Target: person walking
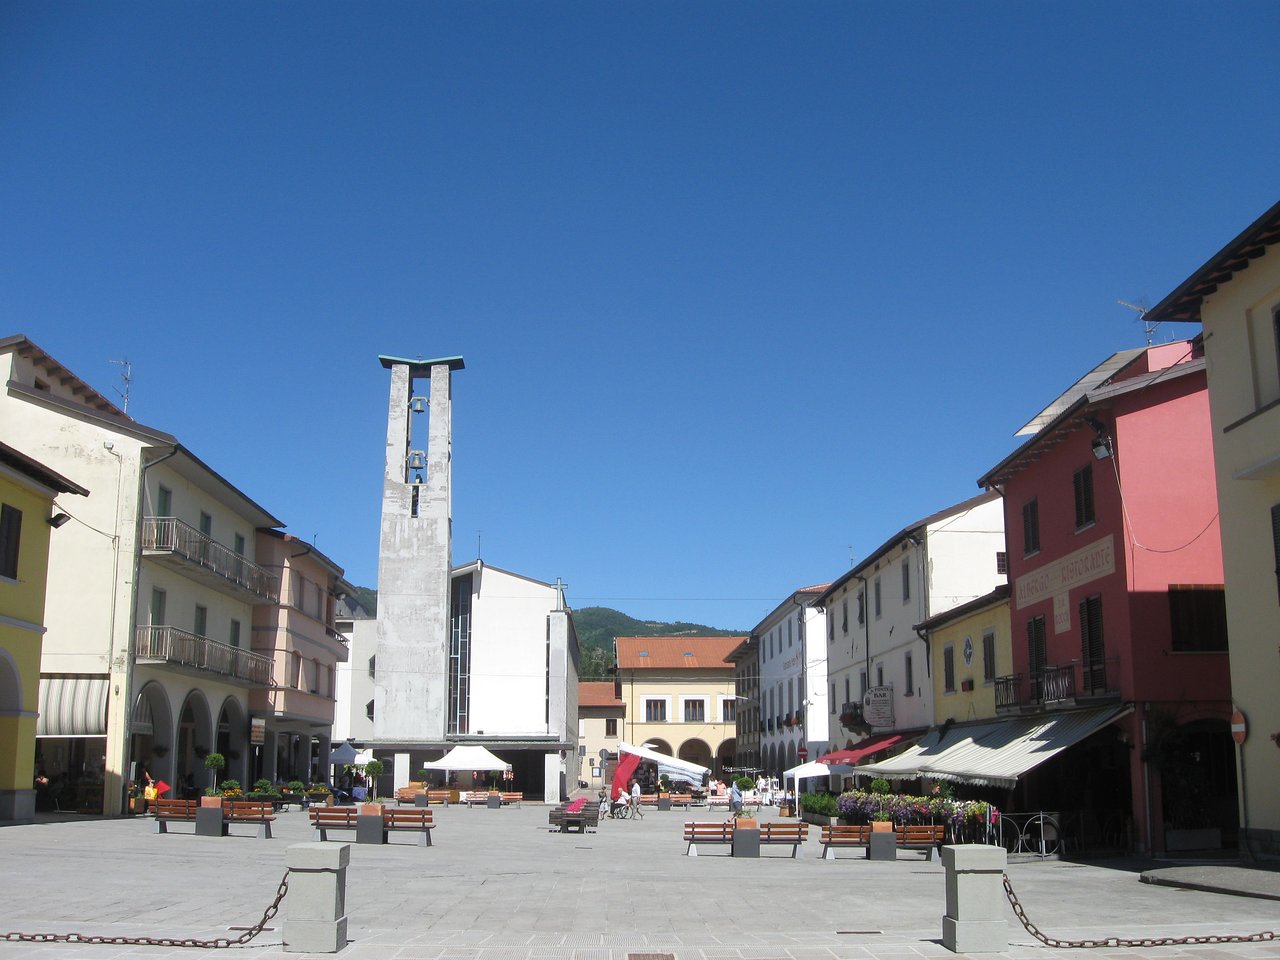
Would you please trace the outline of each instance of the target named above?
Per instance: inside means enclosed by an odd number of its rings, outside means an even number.
[[[731,813],[731,819],[737,819],[741,812],[743,803],[743,796],[739,785],[736,778],[731,781],[729,793],[729,798]]]
[[[632,815],[633,818],[644,818],[640,806],[641,789],[638,780],[633,779],[631,783],[631,789],[630,793],[631,797]]]

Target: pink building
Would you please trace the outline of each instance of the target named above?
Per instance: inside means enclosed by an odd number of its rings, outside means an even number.
[[[335,705],[335,666],[348,660],[347,642],[335,625],[336,597],[354,591],[343,579],[343,569],[306,542],[278,530],[259,529],[255,552],[259,563],[280,578],[279,604],[255,606],[251,649],[271,659],[272,667],[269,685],[251,690],[251,738],[253,745],[252,779],[263,777],[275,780],[328,780],[331,737]]]
[[[1011,601],[1014,674],[996,679],[997,712],[1007,717],[1071,714],[1088,733],[1054,762],[1037,768],[1017,783],[1013,809],[1060,811],[1082,847],[1105,845],[1155,852],[1232,844],[1235,836],[1235,769],[1229,730],[1231,707],[1218,509],[1203,351],[1198,340],[1122,352],[1102,363],[1023,429],[1034,436],[978,481],[1004,495]]]

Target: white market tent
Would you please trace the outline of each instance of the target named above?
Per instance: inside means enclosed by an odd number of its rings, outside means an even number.
[[[618,753],[630,753],[657,764],[659,775],[665,774],[672,780],[690,781],[699,786],[706,783],[711,773],[710,769],[697,764],[660,753],[647,747],[634,745],[624,742],[618,742]]]
[[[784,771],[784,783],[790,780],[797,781],[808,778],[828,778],[833,775],[852,771],[854,767],[842,765],[830,765],[814,760]]]
[[[354,746],[349,742],[344,741],[330,751],[329,759],[332,765],[340,765],[344,766],[356,763],[357,752]]]
[[[494,755],[483,746],[475,745],[460,745],[453,748],[442,758],[422,764],[422,769],[454,771],[466,770],[475,771],[504,771],[510,768],[510,764]]]

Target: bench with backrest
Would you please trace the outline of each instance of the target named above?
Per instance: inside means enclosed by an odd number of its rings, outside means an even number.
[[[729,805],[729,799],[727,795],[712,795],[707,798],[707,805],[709,809],[721,808],[728,809]]]
[[[699,844],[732,844],[733,838],[734,825],[732,821],[724,822],[685,822],[683,838],[688,844],[686,851],[686,856],[699,856],[697,849]]]
[[[273,803],[269,801],[226,800],[223,804],[223,824],[228,827],[235,824],[246,823],[258,825],[257,837],[261,839],[272,839],[271,824],[275,819]]]
[[[639,802],[641,806],[650,807],[657,807],[659,798],[657,794],[641,794],[639,798]]]
[[[437,790],[427,790],[428,804],[442,804],[447,805],[450,800],[451,791],[447,789],[441,789]]]
[[[155,833],[167,833],[169,822],[195,822],[198,805],[197,800],[171,799],[158,798],[152,802],[152,813],[155,818]]]
[[[502,792],[499,794],[501,803],[505,805],[513,804],[519,807],[523,799],[523,794],[520,792]]]
[[[462,800],[469,808],[475,805],[487,805],[489,793],[485,791],[470,791],[462,794]]]
[[[312,806],[308,811],[311,825],[315,832],[314,839],[318,841],[326,841],[328,830],[357,830],[358,809],[354,807],[330,807],[326,806],[316,807]]]
[[[933,860],[945,838],[945,825],[929,825],[901,825],[895,827],[896,842],[899,849],[914,849],[924,851],[926,855],[926,859]]]
[[[597,828],[599,823],[599,804],[592,802],[575,811],[566,810],[566,805],[560,805],[551,809],[548,815],[549,826],[556,827],[562,833],[567,833],[572,829],[580,833],[585,833],[587,827]]]
[[[397,789],[395,795],[395,800],[398,805],[415,805],[417,796],[426,793],[425,783],[415,781],[411,781],[404,787]]]
[[[687,809],[692,805],[693,801],[692,794],[686,793],[673,793],[669,795],[672,807],[682,806]]]
[[[821,827],[822,859],[827,860],[836,860],[835,850],[840,847],[857,847],[868,848],[870,841],[871,827],[868,823],[861,825],[825,825]]]
[[[419,833],[418,846],[432,846],[431,833],[434,826],[432,812],[428,808],[416,807],[411,809],[386,808],[383,814],[383,843],[387,842],[388,833],[398,831],[415,831]]]
[[[768,844],[790,844],[792,848],[792,859],[797,857],[800,845],[804,843],[807,838],[809,824],[803,820],[792,822],[760,822],[759,827],[759,841],[762,846]]]

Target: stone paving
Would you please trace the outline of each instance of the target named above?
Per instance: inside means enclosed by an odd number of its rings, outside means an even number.
[[[820,860],[815,827],[800,859],[791,860],[787,848],[766,849],[760,860],[734,860],[715,848],[689,859],[680,836],[684,819],[724,819],[721,813],[649,810],[643,821],[607,821],[585,835],[550,833],[544,805],[497,810],[435,807],[434,845],[424,849],[402,834],[383,847],[352,845],[347,894],[350,944],[338,956],[350,960],[626,960],[640,954],[668,954],[679,960],[910,960],[953,956],[940,942],[944,897],[944,869],[910,852],[894,863],[870,862],[848,851],[835,863]],[[5,864],[0,934],[12,931],[200,938],[235,937],[227,928],[256,923],[278,886],[289,844],[311,840],[305,812],[281,813],[272,841],[257,840],[249,826],[226,838],[195,838],[186,824],[157,836],[149,819],[84,820],[0,828],[0,863]],[[1142,883],[1135,863],[1011,863],[1008,875],[1029,916],[1048,935],[1062,939],[1280,932],[1280,901]],[[1011,960],[1040,960],[1070,954],[1095,960],[1252,960],[1280,957],[1280,941],[1210,946],[1052,950],[1033,941],[1007,908]],[[206,951],[153,947],[0,942],[0,960],[208,956]],[[220,953],[271,959],[285,957],[280,935],[281,916],[251,944]],[[1233,866],[1199,865],[1219,878],[1234,877],[1242,892],[1250,892],[1252,872]],[[1177,874],[1164,863],[1164,883]]]

